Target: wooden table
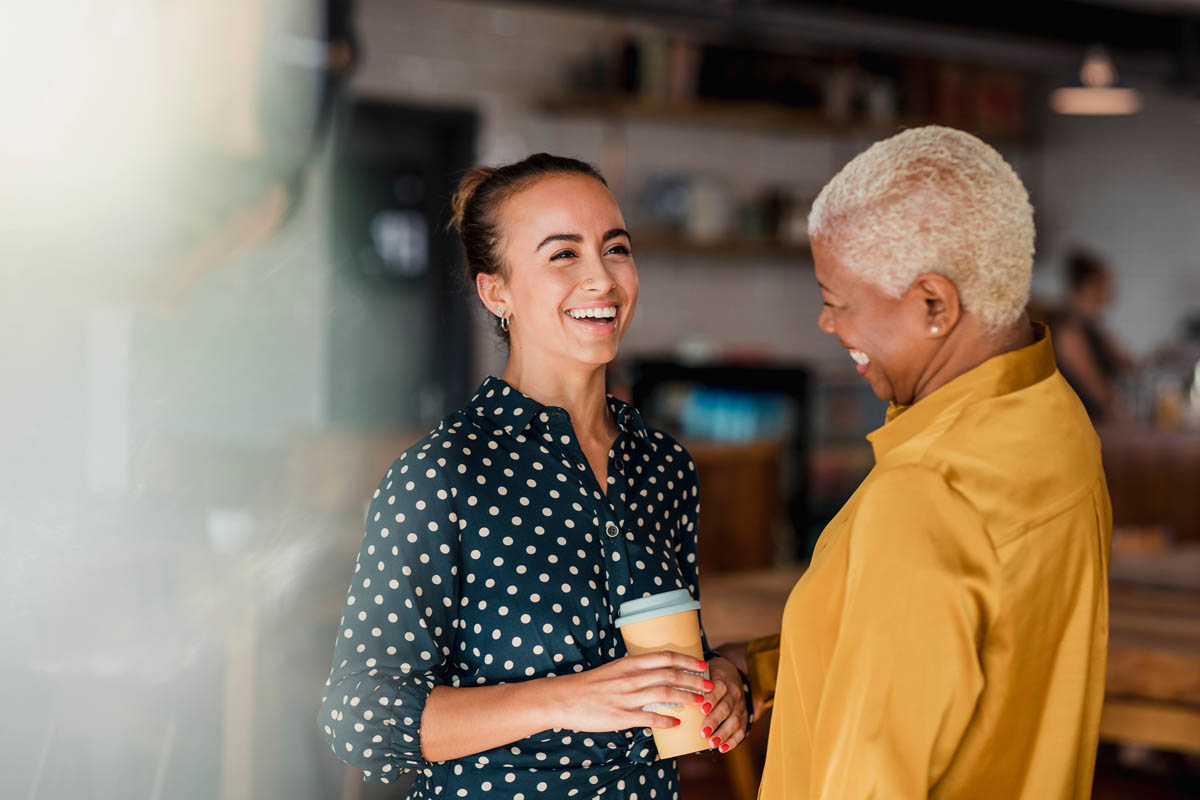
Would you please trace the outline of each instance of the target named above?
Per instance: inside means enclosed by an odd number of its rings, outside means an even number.
[[[1103,462],[1112,502],[1115,525],[1144,525],[1165,526],[1180,544],[1200,543],[1200,441],[1200,431],[1167,431],[1141,427],[1110,425],[1097,428],[1101,440]]]
[[[1101,724],[1101,737],[1106,740],[1142,744],[1164,749],[1200,753],[1200,547],[1193,546],[1156,556],[1150,555],[1113,564],[1110,585],[1110,634],[1105,704]],[[779,632],[783,608],[793,585],[805,571],[803,565],[716,575],[704,578],[702,588],[704,624],[710,644],[747,640]]]

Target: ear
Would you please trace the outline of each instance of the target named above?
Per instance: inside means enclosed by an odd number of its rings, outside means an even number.
[[[932,338],[942,338],[949,334],[961,319],[962,311],[958,289],[950,279],[939,273],[930,272],[918,276],[911,288],[923,305],[924,323],[926,335]]]
[[[512,315],[512,307],[504,281],[499,275],[480,273],[476,278],[476,286],[478,295],[489,313],[499,317]]]

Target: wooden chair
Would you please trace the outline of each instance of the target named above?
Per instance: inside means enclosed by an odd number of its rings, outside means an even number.
[[[780,653],[780,636],[776,634],[755,639],[746,645],[746,669],[756,710],[756,727],[767,724],[769,718],[764,718],[765,713],[773,706]],[[761,766],[758,753],[746,743],[729,753],[727,763],[734,800],[756,800],[761,776]]]

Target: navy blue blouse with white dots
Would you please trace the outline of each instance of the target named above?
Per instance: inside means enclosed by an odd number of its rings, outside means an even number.
[[[648,728],[590,734],[555,728],[505,746],[447,762],[429,763],[422,757],[419,734],[424,701],[435,686],[491,685],[583,671],[627,655],[613,621],[620,602],[682,587],[699,599],[695,545],[699,490],[695,466],[685,449],[665,434],[647,429],[635,408],[610,397],[608,403],[620,430],[608,457],[608,485],[603,493],[582,451],[565,409],[542,406],[497,378],[487,378],[472,401],[402,455],[383,476],[368,511],[365,535],[346,599],[319,723],[336,754],[375,781],[390,782],[406,770],[419,773],[409,798],[477,797],[489,792],[519,800],[543,796],[677,800],[678,780],[674,759],[660,761]]]

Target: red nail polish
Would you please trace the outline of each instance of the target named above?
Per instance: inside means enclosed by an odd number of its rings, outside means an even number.
[[[727,753],[730,748],[729,744],[723,744],[720,748],[720,752],[723,753]]]
[[[698,694],[694,694],[693,696],[696,703],[700,703],[704,702],[704,698],[702,695]]]
[[[702,735],[706,738],[710,737],[712,732],[712,726],[705,726],[702,730]]]
[[[716,747],[721,744],[721,737],[713,737],[711,741],[713,747]]]
[[[714,687],[714,683],[710,680],[705,680],[703,685],[705,690],[712,690]]]
[[[707,702],[702,705],[702,713],[707,714],[711,712],[712,708],[712,704]]]
[[[701,660],[696,663],[698,663],[698,667],[700,671],[704,671],[708,669],[708,665],[706,661]]]
[[[676,726],[680,725],[682,720],[678,718],[674,718],[673,727]]]

